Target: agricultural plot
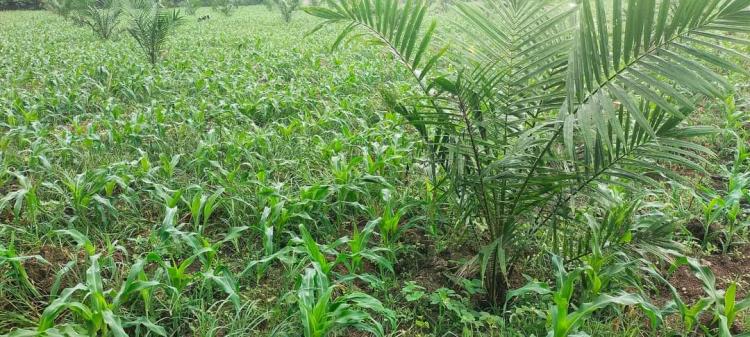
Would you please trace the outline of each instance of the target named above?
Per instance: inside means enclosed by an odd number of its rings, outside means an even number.
[[[747,336],[750,329],[750,232],[749,132],[750,0],[548,1],[424,2],[388,0],[335,0],[322,4],[277,0],[249,7],[222,0],[211,5],[189,0],[172,6],[144,1],[51,1],[40,11],[0,11],[0,336],[650,336]]]

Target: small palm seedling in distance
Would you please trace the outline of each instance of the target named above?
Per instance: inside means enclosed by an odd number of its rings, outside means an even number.
[[[195,15],[197,8],[200,3],[198,1],[194,0],[184,0],[181,4],[185,11],[188,15]]]
[[[272,0],[277,8],[278,8],[282,16],[283,20],[287,23],[291,22],[293,13],[298,8],[300,4],[300,0]]]
[[[149,61],[152,65],[156,64],[162,53],[168,39],[177,26],[181,24],[182,20],[179,10],[164,11],[160,9],[157,3],[152,3],[151,5],[141,6],[134,11],[132,23],[128,30],[130,34],[137,42],[146,55]]]
[[[67,20],[70,16],[70,15],[76,8],[77,1],[73,0],[45,0],[44,3],[45,8],[61,16]]]
[[[218,11],[227,16],[230,16],[235,9],[237,8],[237,4],[235,0],[215,0],[212,4],[212,8],[217,11]]]
[[[111,38],[117,31],[117,27],[120,21],[123,11],[120,3],[112,0],[106,0],[102,2],[93,2],[87,5],[86,8],[79,11],[73,16],[73,20],[91,28],[93,32],[97,34],[102,39],[106,40]]]

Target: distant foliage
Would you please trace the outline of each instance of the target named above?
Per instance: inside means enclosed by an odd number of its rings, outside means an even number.
[[[4,10],[27,9],[40,9],[44,8],[44,2],[37,0],[0,0],[0,10]]]

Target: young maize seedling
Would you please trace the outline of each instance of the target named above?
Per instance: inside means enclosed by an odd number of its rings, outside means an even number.
[[[333,296],[338,286],[331,283],[328,277],[321,269],[317,263],[313,263],[312,267],[305,270],[297,291],[297,299],[303,331],[305,337],[323,337],[334,331],[346,327],[352,327],[358,330],[369,332],[379,337],[384,336],[384,330],[380,323],[370,311],[383,317],[389,321],[392,327],[395,327],[395,313],[384,307],[380,301],[369,295],[358,292],[346,293],[337,297]]]

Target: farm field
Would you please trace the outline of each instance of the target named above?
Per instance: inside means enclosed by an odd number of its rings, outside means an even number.
[[[395,0],[335,0],[316,8],[280,0],[252,6],[181,4],[175,7],[144,2],[96,2],[85,8],[65,9],[65,2],[47,3],[47,10],[0,11],[0,336],[550,336],[750,336],[750,153],[750,56],[750,0],[582,1],[575,6],[562,1],[406,2]]]

